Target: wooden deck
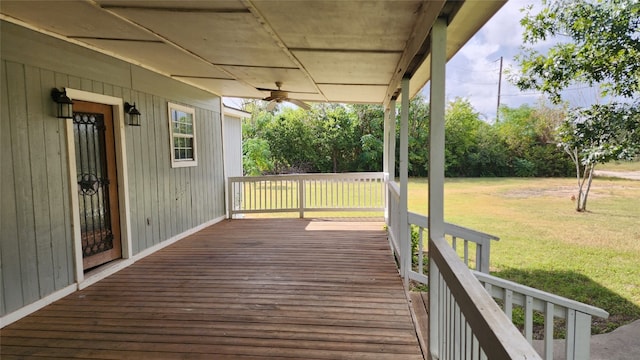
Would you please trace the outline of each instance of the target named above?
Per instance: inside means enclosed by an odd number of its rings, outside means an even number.
[[[278,358],[315,359],[423,359],[403,288],[381,224],[290,219],[272,220],[253,219],[225,221],[182,240],[81,291],[76,292],[13,324],[0,330],[0,356],[4,359],[47,357],[51,358],[148,359],[255,359]]]

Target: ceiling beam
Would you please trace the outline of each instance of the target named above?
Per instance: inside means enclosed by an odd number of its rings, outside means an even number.
[[[242,0],[242,2],[256,18],[259,24],[262,26],[266,33],[270,35],[277,45],[298,68],[308,79],[320,95],[328,102],[328,99],[308,71],[302,64],[293,54],[262,14],[257,8],[253,2],[253,0]]]
[[[385,95],[383,102],[385,108],[389,106],[390,101],[398,96],[401,81],[405,76],[410,65],[415,62],[414,58],[424,47],[433,24],[436,18],[440,15],[441,11],[447,0],[439,0],[437,1],[423,1],[419,10],[420,13],[414,26],[411,34],[407,42],[402,56],[395,70]]]

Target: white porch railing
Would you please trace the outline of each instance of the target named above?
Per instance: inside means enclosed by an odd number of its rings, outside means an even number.
[[[460,246],[461,259],[469,268],[485,273],[489,273],[491,241],[498,241],[499,237],[445,222],[445,238],[456,253]],[[416,258],[411,269],[407,269],[409,278],[426,284],[428,280],[424,260],[426,253],[426,244],[428,224],[428,217],[414,213],[409,212],[407,226],[415,226],[418,238],[417,248],[412,246],[412,259]],[[394,251],[399,255],[400,249],[399,229],[401,225],[399,221],[399,185],[394,182],[389,182],[387,199],[389,208],[388,217],[388,227],[389,237]],[[410,235],[414,232],[409,230]],[[475,257],[470,255],[475,253]]]
[[[339,174],[306,174],[240,177],[229,177],[228,182],[228,206],[231,218],[237,214],[266,213],[298,212],[302,219],[305,212],[329,211],[334,212],[383,212],[385,207],[384,180],[384,173],[341,173]]]
[[[521,307],[524,312],[524,335],[528,342],[532,344],[533,334],[533,321],[534,311],[540,312],[544,317],[544,349],[543,353],[545,359],[553,359],[553,339],[555,318],[565,319],[566,333],[564,344],[566,359],[590,359],[591,316],[606,318],[610,315],[602,309],[542,291],[480,272],[474,272],[475,277],[482,283],[489,294],[502,302],[502,309],[511,321],[514,305]]]
[[[429,351],[431,359],[540,359],[540,357],[482,286],[445,240],[442,238],[429,241],[429,253],[430,257],[429,270]]]
[[[533,335],[533,312],[538,311],[544,318],[544,344],[543,359],[553,360],[553,336],[554,318],[566,319],[566,332],[565,349],[566,359],[587,360],[590,355],[591,316],[608,317],[608,313],[604,310],[489,275],[490,245],[497,237],[445,222],[445,237],[429,243],[428,250],[430,254],[429,272],[425,271],[425,242],[428,237],[428,217],[409,212],[407,227],[417,227],[417,247],[403,247],[412,249],[408,255],[412,258],[412,268],[404,270],[409,279],[429,285],[430,297],[430,314],[438,314],[429,318],[431,330],[429,350],[433,359],[540,358],[531,346]],[[403,265],[402,242],[412,239],[399,239],[399,185],[393,182],[388,182],[388,226],[390,242]],[[525,315],[524,337],[512,323],[513,305],[522,307]],[[502,308],[492,298],[502,301]]]

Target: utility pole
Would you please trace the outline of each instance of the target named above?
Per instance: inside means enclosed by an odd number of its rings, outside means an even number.
[[[500,61],[499,68],[499,75],[498,88],[497,97],[496,118],[496,122],[500,121],[499,120],[499,113],[501,94],[501,84],[503,68],[503,57],[501,56],[499,60]]]

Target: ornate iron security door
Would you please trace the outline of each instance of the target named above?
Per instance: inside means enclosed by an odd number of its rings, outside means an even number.
[[[88,269],[121,257],[120,235],[115,154],[115,145],[113,133],[113,123],[111,107],[106,105],[75,101],[74,106],[74,115],[73,120],[79,207],[81,234],[81,246],[83,254],[83,269]]]

